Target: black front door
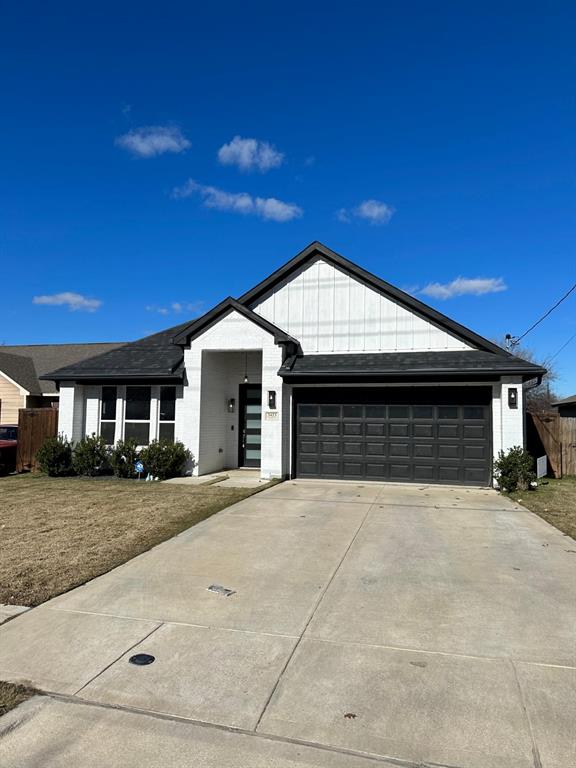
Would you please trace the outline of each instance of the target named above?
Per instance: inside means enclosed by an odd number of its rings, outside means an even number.
[[[239,435],[240,439],[239,450],[239,467],[261,467],[261,428],[262,406],[262,390],[261,385],[251,384],[241,384],[240,389],[240,414]]]

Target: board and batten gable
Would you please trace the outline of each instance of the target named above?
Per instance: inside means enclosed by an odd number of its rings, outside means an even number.
[[[464,350],[473,349],[468,344],[337,268],[321,258],[306,266],[251,307],[253,311],[300,341],[304,353],[425,351]]]

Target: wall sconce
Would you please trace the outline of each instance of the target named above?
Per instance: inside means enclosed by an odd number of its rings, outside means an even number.
[[[227,412],[230,413],[234,413],[235,411],[235,398],[229,398],[227,401]]]
[[[518,409],[518,392],[517,388],[508,388],[508,405],[510,409]]]
[[[276,391],[268,391],[268,408],[271,410],[276,410]]]

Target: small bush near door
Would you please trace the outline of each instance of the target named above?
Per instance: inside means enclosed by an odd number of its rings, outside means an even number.
[[[526,490],[530,484],[536,477],[534,470],[534,459],[529,453],[519,446],[511,448],[507,453],[500,451],[497,459],[494,464],[494,475],[501,491],[510,493],[516,490]]]
[[[165,441],[159,441],[155,440],[141,450],[140,459],[144,466],[144,471],[152,476],[161,480],[177,477],[181,475],[186,464],[192,457],[190,453],[181,442],[176,442],[172,443]]]
[[[41,472],[53,477],[59,477],[68,475],[72,473],[72,445],[67,439],[60,435],[59,436],[47,438],[37,452],[36,457],[37,464]]]
[[[137,474],[135,469],[135,465],[139,458],[138,446],[137,441],[133,438],[129,438],[123,441],[119,441],[115,446],[110,449],[110,464],[114,475],[120,478],[136,478]]]
[[[109,449],[102,437],[94,435],[81,439],[75,446],[73,450],[72,465],[74,470],[78,475],[91,476],[95,476],[104,474],[110,471],[110,464]]]

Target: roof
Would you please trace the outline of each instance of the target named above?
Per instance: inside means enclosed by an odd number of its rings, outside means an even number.
[[[294,338],[270,322],[229,296],[222,302],[206,314],[184,327],[172,340],[174,344],[188,344],[190,340],[206,330],[223,317],[233,311],[237,312],[266,331],[272,334],[276,343],[281,344],[289,343],[299,347],[299,342]]]
[[[552,406],[560,406],[572,404],[576,404],[576,394],[571,396],[570,396],[561,400],[554,402],[551,403]]]
[[[58,367],[69,365],[119,347],[122,343],[53,344],[25,345],[0,345],[0,370],[25,389],[31,394],[40,395],[58,394],[55,385],[49,380],[40,380],[40,377]],[[15,358],[13,361],[7,358]]]
[[[375,276],[318,242],[314,242],[256,286],[236,300],[229,297],[201,317],[77,363],[65,365],[42,375],[43,379],[64,380],[157,378],[162,379],[182,379],[184,372],[182,347],[231,312],[236,311],[273,335],[277,344],[286,344],[286,354],[291,355],[279,371],[282,376],[296,378],[318,375],[329,376],[336,374],[353,377],[358,375],[441,374],[515,374],[533,378],[543,375],[545,369],[514,357],[500,347]],[[476,350],[461,352],[445,352],[309,355],[295,356],[300,347],[297,340],[253,311],[253,307],[268,293],[293,273],[317,259],[323,259],[428,321],[473,346]]]
[[[4,374],[21,387],[27,391],[31,395],[41,394],[40,384],[31,358],[13,354],[10,354],[0,351],[0,374]]]
[[[172,338],[189,323],[183,323],[133,342],[127,343],[101,354],[70,365],[64,366],[43,375],[53,381],[92,379],[127,379],[148,378],[181,380],[183,376],[183,349],[172,343]]]
[[[533,378],[545,374],[545,369],[502,351],[499,355],[481,350],[466,350],[462,351],[367,353],[325,354],[314,354],[302,356],[292,356],[285,361],[277,373],[287,380],[302,380],[335,376],[353,378],[380,377],[384,376],[397,377],[407,377],[437,375],[464,376],[507,375],[521,375]]]

